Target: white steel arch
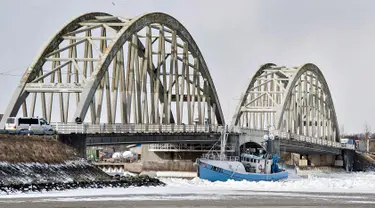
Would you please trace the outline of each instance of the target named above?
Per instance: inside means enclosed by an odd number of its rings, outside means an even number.
[[[114,123],[118,120],[122,123],[149,123],[224,124],[224,118],[216,91],[207,66],[197,45],[185,27],[172,17],[163,13],[156,12],[144,14],[131,19],[127,19],[110,15],[106,13],[91,13],[85,14],[71,21],[52,38],[33,64],[27,69],[13,95],[4,114],[1,124],[2,127],[8,117],[17,115],[22,105],[23,116],[34,116],[38,115],[50,121],[56,120],[60,122],[87,121],[90,116],[92,124],[101,122]],[[54,104],[53,100],[58,100],[59,104]]]
[[[337,119],[330,91],[323,75],[316,65],[309,63],[305,64],[300,67],[295,67],[289,68],[269,63],[262,66],[252,78],[249,85],[242,96],[231,124],[232,128],[236,127],[263,130],[277,130],[281,132],[292,133],[300,135],[332,141],[339,141],[339,131]]]

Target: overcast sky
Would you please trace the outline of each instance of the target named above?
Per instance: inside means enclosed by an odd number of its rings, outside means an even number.
[[[73,18],[83,13],[97,11],[102,11],[125,17],[132,17],[146,12],[157,11],[168,13],[180,21],[190,32],[200,48],[207,63],[218,93],[225,116],[231,118],[240,96],[252,76],[262,63],[270,62],[287,66],[298,66],[308,62],[316,64],[324,74],[332,94],[340,127],[344,126],[346,132],[363,132],[365,121],[375,130],[374,68],[375,46],[375,1],[317,1],[279,1],[253,1],[249,0],[239,1],[198,1],[150,1],[90,0],[86,1],[72,0],[53,1],[49,0],[37,1],[2,0],[0,8],[0,72],[15,75],[21,75],[29,64],[34,60],[44,44],[66,23]],[[0,100],[0,113],[4,111],[21,76],[0,75],[0,92],[3,96]]]

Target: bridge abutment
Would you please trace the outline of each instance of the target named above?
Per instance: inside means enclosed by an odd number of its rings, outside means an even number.
[[[355,155],[355,151],[351,150],[342,150],[342,154],[338,155],[330,154],[310,154],[290,153],[284,154],[283,157],[285,160],[286,164],[298,166],[299,168],[320,167],[331,167],[342,168],[346,171],[351,171],[354,169]]]
[[[300,167],[306,167],[308,166],[312,167],[331,166],[335,166],[336,159],[336,155],[328,154],[304,154],[294,153],[290,153],[290,161],[285,161],[291,165],[296,165]]]
[[[335,161],[336,157],[335,155],[327,154],[314,154],[312,155],[308,155],[308,159],[310,162],[310,166],[333,166],[335,165]]]
[[[169,152],[163,151],[149,151],[149,145],[145,144],[146,145],[142,145],[142,154],[141,159],[143,171],[182,171],[195,172],[197,168],[193,165],[197,158],[199,158],[202,154],[202,152],[181,152],[173,151]]]
[[[72,147],[75,149],[79,157],[86,158],[86,135],[82,134],[65,134],[61,135],[58,135],[58,141],[59,141]]]

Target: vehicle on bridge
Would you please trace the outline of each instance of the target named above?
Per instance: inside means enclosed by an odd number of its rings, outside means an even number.
[[[33,134],[53,134],[54,130],[52,126],[47,121],[42,118],[36,117],[9,117],[6,121],[6,123],[4,129],[8,131],[8,133],[14,133],[18,134],[22,133]]]

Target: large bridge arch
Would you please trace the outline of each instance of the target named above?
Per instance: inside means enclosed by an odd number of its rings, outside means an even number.
[[[90,13],[82,15],[68,23],[49,42],[33,64],[26,70],[9,103],[1,122],[2,126],[8,117],[18,115],[22,105],[23,116],[34,116],[38,113],[49,121],[55,116],[59,122],[73,122],[78,118],[86,122],[90,116],[92,123],[100,123],[105,119],[107,123],[115,123],[117,119],[122,123],[147,123],[224,124],[224,118],[217,93],[206,63],[197,45],[190,34],[184,26],[174,18],[164,13],[155,12],[141,15],[131,19],[126,19],[105,13]],[[70,109],[74,109],[74,114],[69,114]],[[54,100],[58,100],[59,104],[54,105]],[[101,112],[106,110],[106,116]]]
[[[262,66],[260,68],[252,78],[248,86],[242,96],[231,124],[232,128],[252,129],[269,131],[274,130],[281,132],[289,133],[332,141],[339,142],[339,130],[337,118],[330,91],[327,83],[322,73],[318,67],[312,63],[308,63],[301,66],[288,68],[283,66],[278,66],[269,63]]]

